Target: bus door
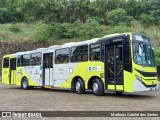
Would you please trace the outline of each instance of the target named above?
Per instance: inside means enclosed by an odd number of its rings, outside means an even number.
[[[46,86],[44,85],[49,86],[53,86],[53,52],[51,53],[47,53],[43,54],[43,85]]]
[[[124,86],[123,71],[123,45],[121,41],[120,43],[116,43],[109,45],[106,46],[106,53],[105,51],[106,57],[106,70],[105,68],[106,72],[106,86],[107,90],[119,91],[123,91]]]
[[[5,57],[4,59],[3,57],[3,62],[2,75],[2,83],[8,84],[9,86],[10,82],[10,74],[9,61],[10,60],[9,57]]]
[[[10,84],[16,84],[16,58],[10,58]]]

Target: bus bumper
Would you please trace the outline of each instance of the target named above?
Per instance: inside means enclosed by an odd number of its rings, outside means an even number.
[[[135,80],[133,84],[133,92],[143,91],[147,91],[156,90],[158,89],[158,82],[157,84],[152,86],[153,85],[149,86],[146,86],[141,82],[139,80]]]

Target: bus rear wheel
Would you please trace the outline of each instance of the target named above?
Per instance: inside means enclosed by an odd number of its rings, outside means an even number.
[[[98,96],[102,96],[104,93],[104,87],[103,83],[99,78],[95,78],[93,81],[92,91],[94,94],[94,95]]]
[[[22,85],[22,89],[26,90],[29,89],[28,79],[27,78],[23,78],[22,83],[21,87]]]
[[[78,78],[76,82],[75,87],[76,93],[81,94],[83,94],[85,91],[85,85],[82,79],[80,78]]]

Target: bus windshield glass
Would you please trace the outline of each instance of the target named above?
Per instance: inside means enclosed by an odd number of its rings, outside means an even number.
[[[153,51],[151,45],[152,44],[145,43],[141,41],[139,42],[133,42],[133,46],[134,60],[135,63],[140,65],[147,66],[153,66],[155,65]]]

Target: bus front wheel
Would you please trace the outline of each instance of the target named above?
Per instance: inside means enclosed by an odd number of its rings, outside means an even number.
[[[81,94],[83,94],[85,91],[85,85],[82,79],[80,78],[78,78],[75,85],[76,91],[76,93]]]
[[[94,95],[98,96],[102,96],[104,93],[104,87],[103,83],[99,78],[95,78],[93,81],[92,91],[94,94]]]
[[[21,87],[22,85],[22,89],[26,90],[29,89],[28,79],[27,78],[23,78],[22,83]]]

